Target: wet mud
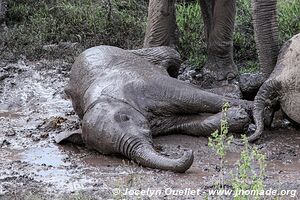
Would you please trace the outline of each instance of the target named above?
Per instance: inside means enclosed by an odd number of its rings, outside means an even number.
[[[158,170],[143,168],[118,155],[112,156],[102,155],[83,146],[77,146],[73,144],[57,145],[54,138],[61,132],[74,132],[79,131],[80,123],[77,116],[74,112],[71,103],[66,97],[63,90],[68,80],[68,75],[71,64],[61,60],[43,60],[32,62],[21,60],[16,63],[0,63],[0,185],[0,199],[84,199],[88,197],[96,199],[203,199],[208,195],[204,193],[213,187],[220,169],[219,160],[215,153],[208,146],[208,139],[204,137],[194,137],[183,135],[173,135],[154,138],[154,142],[156,149],[165,155],[173,157],[180,156],[185,149],[193,149],[195,154],[194,164],[186,173],[182,174]],[[297,190],[300,194],[300,130],[289,126],[277,126],[270,131],[266,131],[263,137],[256,144],[261,151],[265,153],[267,157],[266,188]],[[147,190],[148,188],[153,190],[182,189],[198,189],[201,194],[194,196],[185,196],[158,194],[152,197],[142,196],[129,196],[125,194],[126,189],[133,190]],[[239,158],[242,147],[232,144],[226,158],[225,170],[229,172],[236,169],[236,162]],[[293,199],[289,195],[281,199]],[[116,191],[122,192],[115,194]]]

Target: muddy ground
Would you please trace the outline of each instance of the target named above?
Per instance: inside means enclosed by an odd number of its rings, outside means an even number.
[[[193,165],[186,173],[182,174],[144,168],[140,167],[121,156],[105,156],[84,147],[70,144],[58,145],[53,141],[59,132],[79,131],[79,121],[72,108],[71,103],[65,96],[63,91],[68,79],[68,74],[71,64],[61,60],[43,60],[32,62],[21,60],[15,63],[0,62],[0,195],[0,199],[86,199],[90,198],[97,199],[203,199],[207,197],[210,199],[217,198],[204,193],[212,189],[217,178],[220,168],[218,159],[214,152],[207,145],[208,139],[204,137],[194,137],[179,135],[166,136],[153,139],[157,150],[163,154],[176,157],[180,155],[184,149],[189,148],[194,150],[195,158]],[[292,127],[285,121],[270,131],[265,132],[263,137],[256,145],[267,155],[266,189],[289,190],[296,190],[299,194],[282,196],[277,199],[298,199],[300,191],[300,134],[298,129]],[[227,162],[225,166],[228,178],[229,172],[235,169],[241,147],[232,144],[226,157]],[[131,196],[125,194],[126,189],[139,191],[149,189],[159,191],[151,198],[141,194]],[[165,195],[169,188],[180,190],[197,190],[197,195]],[[275,199],[273,195],[264,199]]]

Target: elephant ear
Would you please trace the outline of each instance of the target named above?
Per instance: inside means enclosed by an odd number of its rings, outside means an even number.
[[[55,142],[59,144],[67,143],[70,142],[68,143],[73,143],[79,145],[84,145],[83,138],[82,140],[81,132],[71,132],[65,131],[67,132],[62,132],[55,136]]]

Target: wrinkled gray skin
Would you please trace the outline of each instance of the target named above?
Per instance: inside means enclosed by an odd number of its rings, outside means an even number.
[[[248,125],[250,120],[246,111],[251,109],[251,103],[241,100],[227,98],[198,89],[194,86],[169,76],[168,69],[180,66],[180,57],[176,51],[168,47],[151,48],[131,51],[109,46],[98,46],[84,51],[76,60],[71,70],[70,79],[66,92],[71,99],[76,112],[82,120],[82,138],[87,146],[105,154],[122,154],[140,164],[147,167],[183,172],[189,168],[193,161],[193,154],[191,150],[185,151],[180,158],[170,158],[162,155],[155,151],[152,144],[152,136],[175,133],[177,132],[196,136],[203,135],[209,135],[220,126],[222,104],[229,102],[231,106],[227,114],[230,129],[235,132],[244,130]]]
[[[213,78],[219,81],[226,80],[230,80],[238,76],[238,71],[233,60],[233,35],[236,9],[235,0],[199,0],[201,7],[202,15],[205,26],[208,55],[208,59],[203,69],[204,74],[208,75]],[[261,73],[256,75],[251,83],[247,82],[241,87],[245,91],[260,87],[263,82],[261,76],[263,76],[266,81],[275,66],[279,50],[278,45],[278,32],[276,14],[276,0],[252,0],[253,13],[255,36],[261,68]],[[177,45],[178,37],[178,32],[176,24],[174,4],[175,0],[150,0],[149,4],[147,28],[143,47],[169,46],[173,47]]]
[[[258,139],[264,129],[265,121],[270,122],[266,125],[270,125],[273,115],[269,115],[266,113],[273,113],[277,108],[281,107],[282,111],[287,115],[289,119],[299,125],[300,123],[300,34],[298,34],[285,43],[281,50],[276,66],[274,70],[266,82],[265,81],[255,98],[253,114],[254,114],[254,118],[257,128],[254,134],[249,137],[249,140],[252,141]]]

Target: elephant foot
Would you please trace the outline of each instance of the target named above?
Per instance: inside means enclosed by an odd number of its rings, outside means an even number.
[[[239,80],[238,78],[234,78],[230,80],[217,80],[209,74],[205,74],[205,76],[201,71],[194,79],[193,84],[197,85],[202,89],[219,95],[227,97],[232,98],[242,99],[243,97],[239,84]]]
[[[216,85],[212,88],[206,89],[203,90],[207,91],[223,96],[231,98],[241,99],[243,98],[239,85],[240,84],[236,81],[231,81],[229,84],[228,81],[223,81],[218,83],[220,83],[220,86]]]
[[[239,85],[244,98],[245,99],[250,100],[254,100],[254,98],[256,95],[261,85],[265,82],[267,78],[265,74],[259,72],[257,73],[246,73],[239,76]]]
[[[242,94],[239,87],[238,75],[238,71],[237,67],[229,55],[224,58],[222,58],[215,56],[210,55],[208,58],[207,62],[200,72],[197,76],[197,80],[198,79],[202,88],[207,89],[214,93],[225,96],[235,98],[242,98]]]
[[[217,81],[212,77],[208,75],[204,76],[202,72],[198,72],[188,67],[184,69],[181,69],[181,72],[177,79],[187,82],[188,82],[198,87],[203,90],[207,91],[223,96],[240,99],[242,98],[242,93],[240,89],[238,80],[237,78],[230,80]]]
[[[268,77],[263,73],[259,72],[255,73],[246,73],[232,79],[231,78],[232,73],[229,73],[228,79],[222,80],[217,79],[213,76],[204,68],[198,71],[193,69],[190,67],[183,64],[180,69],[178,79],[191,83],[197,86],[202,89],[224,96],[234,98],[241,98],[253,101],[260,87],[265,81]]]
[[[214,79],[214,81],[218,81],[229,80],[229,81],[237,77],[238,75],[238,70],[234,62],[230,59],[228,59],[224,60],[219,58],[214,57],[208,58],[208,60],[204,67],[201,69],[203,76],[207,76]]]

